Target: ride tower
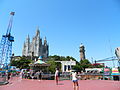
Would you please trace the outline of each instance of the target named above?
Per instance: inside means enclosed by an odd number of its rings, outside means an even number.
[[[119,66],[118,66],[120,69],[120,47],[118,47],[115,49],[115,53],[118,59],[118,62]]]
[[[12,42],[14,42],[14,38],[15,37],[11,36],[11,31],[13,19],[13,17],[15,13],[16,12],[12,12],[11,11],[10,16],[11,14],[8,26],[7,31],[5,35],[2,35],[2,37],[0,45],[0,68],[4,69],[8,69],[8,66],[10,62],[10,59],[12,55]]]

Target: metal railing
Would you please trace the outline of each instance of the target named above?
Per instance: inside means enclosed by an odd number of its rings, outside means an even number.
[[[8,82],[8,76],[7,71],[1,71],[0,74],[0,85],[7,84]]]

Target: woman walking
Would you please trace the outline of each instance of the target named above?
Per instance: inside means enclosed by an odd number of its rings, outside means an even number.
[[[55,75],[56,85],[58,85],[59,77],[60,77],[59,73],[59,69],[57,68],[56,67]]]
[[[73,86],[74,90],[79,90],[79,87],[77,74],[76,72],[72,72],[72,76]]]

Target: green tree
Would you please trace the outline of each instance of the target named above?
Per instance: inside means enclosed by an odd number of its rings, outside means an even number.
[[[76,61],[76,59],[70,56],[67,56],[66,59],[66,61],[70,61],[71,60]]]
[[[81,72],[83,68],[82,67],[78,62],[76,65],[72,67],[72,69],[77,71]]]
[[[57,65],[55,61],[54,60],[50,60],[46,63],[50,64],[49,69],[48,67],[48,71],[51,71],[49,72],[54,73],[56,69]]]
[[[85,60],[81,60],[80,63],[81,64],[86,65],[87,63],[87,65],[92,63],[88,62],[90,61],[86,59]]]
[[[120,71],[120,67],[118,67],[119,73]]]
[[[79,66],[80,64],[81,70],[85,72],[85,69],[88,68],[92,68],[93,67],[91,63],[90,64],[89,60],[85,59],[86,60],[81,60]]]
[[[60,61],[60,56],[56,55],[52,56],[49,56],[49,59],[48,60]]]
[[[10,62],[10,65],[13,66],[17,66],[19,62],[14,60]]]
[[[50,72],[54,73],[56,68],[57,68],[61,69],[61,63],[56,61],[70,61],[71,58],[72,60],[76,61],[76,59],[72,57],[68,56],[64,57],[66,56],[61,56],[55,55],[53,56],[49,56],[47,64],[48,63],[52,65],[49,67],[49,71],[52,71]]]
[[[76,61],[76,59],[70,56],[65,56],[67,57],[63,56],[53,55],[55,56],[49,56],[49,59],[48,60],[61,61],[70,61],[71,59],[75,61]]]
[[[66,61],[66,58],[63,56],[61,56],[60,59],[60,61]]]
[[[29,64],[32,63],[32,60],[26,58],[28,57],[21,57],[21,59],[16,61],[12,60],[14,61],[11,61],[10,65],[12,66],[16,66],[17,68],[24,69],[29,69],[29,67],[30,69]]]

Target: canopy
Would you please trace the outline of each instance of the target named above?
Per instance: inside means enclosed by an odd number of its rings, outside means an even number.
[[[45,62],[41,60],[39,60],[34,63],[35,64],[44,64]]]
[[[30,64],[30,66],[50,66],[50,64],[48,64],[41,60],[37,60],[39,61],[34,62],[34,64]]]

